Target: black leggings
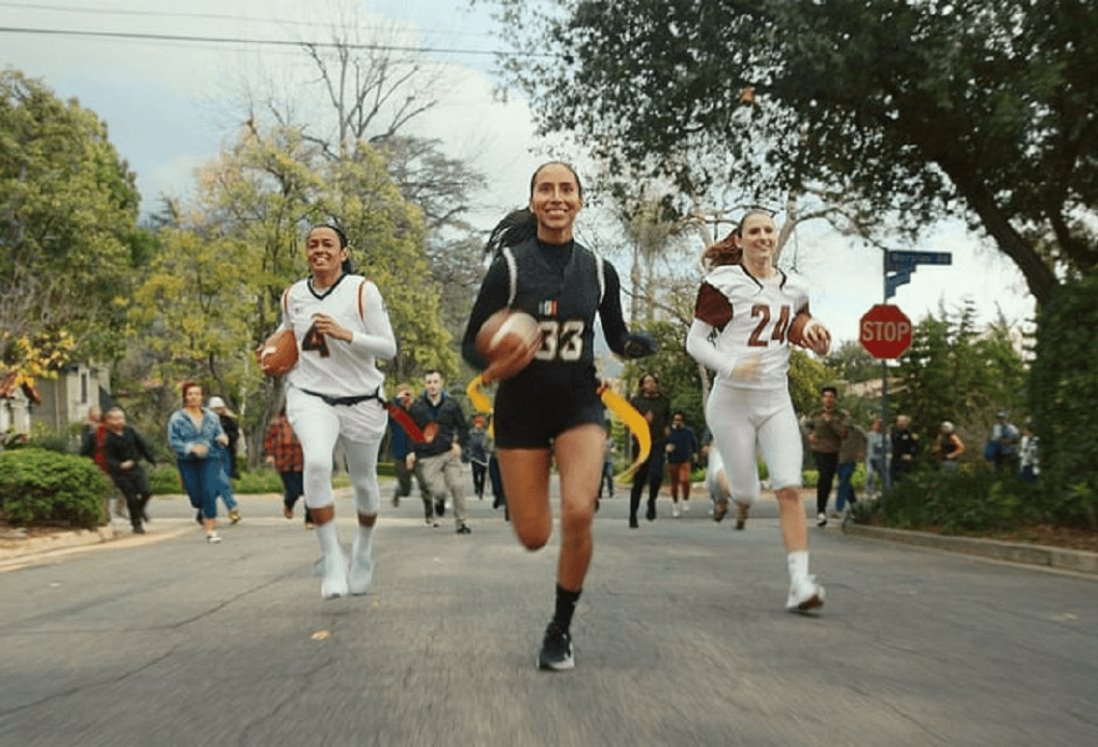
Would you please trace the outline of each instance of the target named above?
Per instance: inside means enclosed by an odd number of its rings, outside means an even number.
[[[838,462],[838,453],[829,453],[813,451],[813,455],[818,472],[817,493],[817,513],[825,513],[833,482],[836,474]]]

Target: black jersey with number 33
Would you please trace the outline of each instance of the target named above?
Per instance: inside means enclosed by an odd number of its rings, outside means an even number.
[[[628,333],[621,317],[619,280],[613,266],[576,242],[555,247],[532,239],[501,251],[489,269],[473,310],[463,344],[463,355],[474,366],[482,368],[487,364],[476,353],[473,343],[477,331],[491,313],[507,306],[526,312],[537,319],[543,334],[542,344],[532,363],[522,373],[500,386],[523,386],[539,392],[593,390],[597,385],[594,361],[594,318],[598,311],[610,349],[621,354]]]

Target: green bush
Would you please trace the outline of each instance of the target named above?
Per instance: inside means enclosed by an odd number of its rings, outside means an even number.
[[[1001,476],[983,468],[953,472],[939,471],[916,473],[905,478],[886,493],[882,501],[883,523],[897,528],[916,529],[928,528],[950,533],[978,532],[1009,529],[1046,522],[1050,519],[1048,502],[1039,483],[1026,483],[1013,476]]]
[[[232,480],[233,491],[238,494],[282,493],[283,487],[279,473],[272,469],[260,469],[255,471],[242,471],[240,479]]]
[[[23,448],[0,453],[0,513],[5,521],[17,526],[36,524],[64,524],[91,529],[106,521],[105,505],[109,486],[108,479],[91,460],[78,456],[37,448]]]
[[[156,467],[150,469],[146,464],[145,467],[148,471],[150,486],[153,495],[159,495],[180,494],[184,492],[178,470],[174,465],[170,463],[158,463]]]

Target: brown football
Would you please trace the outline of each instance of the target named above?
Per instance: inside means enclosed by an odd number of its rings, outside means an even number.
[[[503,380],[515,376],[531,362],[542,344],[542,331],[535,318],[525,312],[509,309],[503,309],[492,314],[483,324],[477,334],[475,343],[477,351],[489,364],[494,380]]]
[[[298,346],[293,330],[282,330],[271,335],[257,351],[257,359],[265,375],[272,376],[281,376],[293,368],[297,361],[298,355]]]
[[[804,337],[804,331],[806,326],[812,317],[809,313],[802,311],[796,315],[789,327],[787,337],[790,343],[806,348],[811,349]],[[818,349],[813,351],[820,355],[826,355],[830,346],[830,335],[823,329],[825,341],[822,351]]]

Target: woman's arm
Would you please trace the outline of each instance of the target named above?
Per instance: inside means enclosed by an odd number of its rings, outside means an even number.
[[[620,297],[620,280],[615,268],[612,264],[600,258],[595,259],[603,263],[605,287],[602,300],[599,307],[599,314],[605,338],[610,349],[617,354],[628,359],[634,359],[646,356],[656,352],[658,346],[653,338],[646,333],[631,334],[625,324],[622,313]]]
[[[510,288],[510,279],[506,262],[502,256],[497,256],[490,266],[483,280],[473,307],[462,341],[462,355],[465,361],[478,371],[487,368],[488,364],[477,352],[475,346],[476,335],[490,315],[507,306]]]
[[[395,355],[397,347],[391,324],[379,290],[373,282],[365,281],[359,290],[363,313],[362,321],[366,331],[353,331],[350,346],[352,350],[385,359],[390,359]]]

